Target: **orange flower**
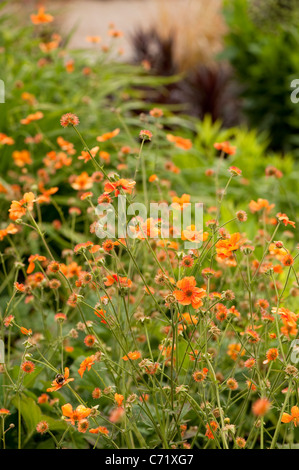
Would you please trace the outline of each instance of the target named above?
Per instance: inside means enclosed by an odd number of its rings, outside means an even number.
[[[278,355],[278,349],[276,348],[272,348],[268,350],[266,354],[267,359],[263,361],[263,364],[266,364],[270,362],[271,361],[275,361],[277,359]]]
[[[181,290],[176,290],[172,293],[181,305],[189,305],[191,304],[194,309],[197,309],[204,304],[201,299],[207,295],[204,289],[196,287],[196,281],[194,277],[190,276],[191,277],[186,277],[178,281],[176,285]]]
[[[63,115],[62,115],[60,119],[60,123],[62,127],[75,126],[79,125],[79,121],[80,123],[78,116],[72,113],[67,113]]]
[[[19,201],[17,201],[13,200],[10,207],[9,212],[9,218],[12,220],[16,220],[20,218],[26,214],[26,209],[30,211],[34,210],[33,209],[33,203],[35,199],[35,195],[31,192],[29,192],[24,194],[23,198]]]
[[[125,179],[121,179],[116,182],[112,183],[113,182],[107,182],[104,187],[104,191],[107,193],[111,193],[111,192],[115,191],[115,197],[116,195],[117,197],[120,192],[119,188],[120,189],[129,194],[131,194],[134,187],[136,183],[135,181],[130,181]]]
[[[107,435],[109,434],[109,432],[107,428],[103,426],[98,426],[100,427],[94,428],[89,430],[89,432],[95,434],[100,434],[98,433],[102,434]]]
[[[236,251],[240,246],[240,240],[241,236],[238,232],[231,235],[230,238],[223,240],[219,240],[216,244],[216,251],[218,256],[222,259],[229,258],[235,250]]]
[[[80,365],[80,369],[79,367],[78,372],[82,379],[84,373],[87,368],[88,372],[91,368],[93,364],[94,366],[95,361],[95,357],[93,354],[92,356],[85,358],[81,364]]]
[[[178,136],[175,136],[171,134],[167,134],[166,137],[168,141],[174,143],[176,147],[184,150],[188,150],[192,148],[192,143],[190,139],[186,139],[182,137]]]
[[[287,413],[283,413],[281,421],[283,423],[288,423],[293,422],[296,428],[299,421],[299,410],[298,406],[293,406],[291,409],[291,415]]]
[[[43,114],[42,112],[38,111],[32,114],[29,114],[26,118],[22,119],[21,119],[20,123],[25,125],[29,124],[34,121],[42,119],[44,115]]]
[[[30,152],[27,150],[16,151],[18,150],[14,151],[12,155],[14,162],[18,167],[22,167],[26,165],[27,164],[31,164],[32,162],[31,158],[30,157]]]
[[[214,434],[218,427],[218,423],[215,421],[209,421],[211,422],[206,425],[206,431],[205,436],[209,438],[207,439],[214,439]]]
[[[120,130],[121,129],[117,128],[112,131],[107,133],[102,134],[102,135],[97,137],[96,140],[99,142],[104,142],[111,139],[119,134]]]
[[[13,145],[15,142],[13,138],[9,137],[5,134],[4,133],[0,133],[0,144],[5,145]]]
[[[192,376],[195,381],[197,382],[201,382],[206,378],[208,371],[208,369],[207,368],[203,368],[203,370],[195,371]]]
[[[54,19],[54,17],[52,15],[48,14],[45,13],[45,8],[41,6],[38,11],[37,14],[32,14],[30,15],[32,23],[36,25],[41,24],[49,23],[53,21]]]
[[[229,142],[226,141],[221,143],[216,143],[214,144],[214,148],[229,155],[234,155],[236,152],[236,147],[231,145]]]
[[[189,204],[190,202],[190,195],[186,194],[184,194],[180,197],[174,196],[172,199],[173,207],[177,207],[177,205],[179,209],[183,209],[184,205],[185,204]]]
[[[286,214],[282,213],[278,213],[276,216],[280,222],[281,221],[286,227],[288,224],[291,225],[294,229],[295,227],[295,222],[289,220],[288,216]]]
[[[119,284],[120,287],[125,287],[130,288],[132,285],[132,281],[126,277],[121,277],[116,274],[111,275],[113,276],[109,275],[107,276],[107,280],[103,283],[108,287],[112,285],[115,283]]]
[[[79,175],[74,177],[76,178],[72,179],[71,180],[71,185],[73,189],[78,190],[84,190],[89,189],[92,187],[93,183],[93,179],[90,177],[89,177],[87,172],[83,172]]]
[[[27,329],[24,327],[20,327],[20,330],[22,334],[29,336],[32,334],[32,330],[31,329]]]
[[[124,396],[120,394],[116,393],[115,393],[114,397],[115,401],[119,407],[122,405],[124,398]]]
[[[91,409],[86,407],[82,405],[79,405],[74,411],[70,403],[66,404],[61,407],[63,415],[63,416],[67,417],[66,421],[70,421],[74,426],[76,421],[80,422],[82,420],[86,418],[90,415],[91,411]]]
[[[241,344],[239,343],[233,343],[228,346],[227,354],[230,356],[232,360],[236,361],[239,356],[243,356],[245,354],[245,350],[242,350],[241,352]]]
[[[48,388],[47,391],[48,392],[53,392],[58,390],[64,386],[65,385],[74,380],[73,378],[69,378],[69,369],[66,367],[64,371],[64,375],[62,374],[57,374],[54,381],[51,383],[52,387]]]
[[[6,235],[7,236],[9,234],[14,234],[18,232],[18,228],[13,224],[12,223],[7,226],[7,227],[0,230],[0,241],[2,241]]]
[[[198,319],[195,315],[191,315],[191,314],[187,312],[188,313],[182,313],[180,316],[180,318],[183,322],[188,324],[189,325],[196,325],[198,323]]]
[[[254,213],[259,211],[263,209],[267,212],[270,212],[271,210],[275,205],[276,204],[269,204],[268,200],[259,198],[256,202],[252,200],[250,201],[249,206],[250,210]]]
[[[59,189],[58,187],[53,187],[46,190],[43,186],[44,185],[39,185],[39,188],[42,194],[43,195],[38,196],[36,200],[39,204],[44,203],[49,203],[51,199],[50,196],[56,193]]]
[[[128,355],[123,356],[122,358],[124,361],[128,361],[129,359],[132,360],[136,360],[140,358],[141,358],[141,353],[139,351],[135,351],[133,352],[129,352]]]
[[[100,318],[101,318],[101,323],[106,324],[107,324],[107,320],[106,322],[105,317],[106,311],[102,309],[95,309],[94,312],[94,314]]]
[[[257,416],[263,416],[267,413],[271,406],[271,405],[270,401],[266,398],[261,398],[259,399],[253,403],[252,408],[253,413]]]
[[[30,274],[34,271],[35,267],[35,261],[39,261],[41,262],[46,261],[46,257],[45,256],[41,256],[37,254],[35,255],[31,255],[28,260],[29,264],[27,269],[27,273]]]

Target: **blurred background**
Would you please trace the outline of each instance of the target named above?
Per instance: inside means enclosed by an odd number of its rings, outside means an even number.
[[[174,109],[202,119],[208,115],[213,122],[220,120],[222,127],[227,128],[245,123],[265,136],[268,148],[283,155],[290,151],[298,158],[299,107],[291,101],[291,82],[299,76],[299,0],[113,0],[11,1],[6,6],[26,21],[30,12],[43,4],[57,19],[57,24],[63,34],[69,34],[69,47],[73,49],[93,49],[95,44],[84,39],[88,36],[100,36],[103,50],[107,36],[107,26],[121,32],[117,60],[143,65],[151,75],[168,77],[175,76],[177,80],[159,90],[149,90],[144,101],[172,105]]]

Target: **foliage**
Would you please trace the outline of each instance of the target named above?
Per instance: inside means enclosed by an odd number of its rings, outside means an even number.
[[[283,15],[278,13],[279,4],[275,11],[271,6],[273,2],[260,2],[250,15],[251,2],[247,0],[234,0],[226,2],[224,12],[229,28],[226,38],[226,48],[222,56],[229,60],[235,71],[240,84],[243,88],[244,109],[251,125],[269,133],[272,148],[286,152],[292,149],[296,151],[298,144],[299,109],[297,104],[292,103],[291,98],[292,89],[291,82],[299,76],[299,67],[297,58],[299,43],[298,15],[292,10],[286,22]],[[276,12],[275,20],[266,23],[270,13]]]

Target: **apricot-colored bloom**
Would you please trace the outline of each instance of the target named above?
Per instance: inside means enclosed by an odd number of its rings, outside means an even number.
[[[291,225],[294,229],[295,227],[295,222],[289,220],[288,216],[286,214],[282,213],[278,213],[276,216],[280,222],[281,221],[286,227],[288,224]]]
[[[226,141],[221,143],[216,143],[214,144],[214,148],[229,155],[234,155],[236,152],[236,147],[231,145],[229,142]]]
[[[99,150],[99,146],[95,146],[88,152],[89,151],[82,150],[81,155],[77,158],[80,160],[84,160],[84,164],[85,163],[93,158],[95,158],[97,153]]]
[[[13,138],[9,137],[5,134],[4,133],[0,133],[0,144],[5,145],[13,145],[15,142]]]
[[[240,246],[240,240],[241,236],[238,232],[231,235],[230,238],[223,240],[219,240],[216,244],[215,246],[218,257],[222,259],[229,258],[235,250],[236,251]]]
[[[107,324],[107,320],[106,322],[105,317],[106,311],[102,309],[96,309],[95,308],[94,313],[97,317],[101,318],[101,323],[106,324]]]
[[[273,207],[274,209],[275,204],[271,204],[267,201],[269,200],[259,198],[256,203],[254,200],[251,200],[249,204],[250,211],[254,213],[264,209],[266,212],[270,212]]]
[[[132,281],[126,277],[121,277],[116,274],[112,274],[114,275],[109,275],[107,276],[107,280],[103,283],[108,287],[114,284],[115,283],[119,284],[120,287],[130,288],[132,285]]]
[[[139,134],[139,137],[144,140],[151,140],[152,136],[153,136],[152,132],[151,132],[148,130],[141,130]]]
[[[47,257],[36,254],[37,255],[31,255],[28,260],[29,264],[27,269],[27,273],[30,274],[34,271],[35,267],[35,261],[39,261],[41,262],[46,261],[46,258]]]
[[[189,325],[196,325],[198,322],[198,318],[194,315],[189,314],[191,313],[185,312],[187,313],[182,313],[180,316],[180,318],[183,322],[188,324]]]
[[[191,277],[186,277],[178,281],[176,285],[180,289],[174,291],[173,294],[177,300],[181,305],[189,305],[191,304],[194,309],[197,309],[203,305],[202,298],[206,297],[206,292],[204,289],[196,287],[196,281],[194,277],[190,276]]]
[[[206,431],[205,436],[209,438],[207,439],[214,439],[214,434],[218,427],[218,423],[215,421],[210,421],[206,426]]]
[[[208,369],[207,368],[203,368],[201,372],[201,370],[197,371],[194,372],[192,376],[195,381],[197,382],[201,382],[206,378],[208,371]]]
[[[109,417],[110,422],[115,423],[119,422],[123,416],[125,412],[124,408],[121,406],[119,406],[111,410]]]
[[[57,374],[54,380],[51,385],[53,386],[49,388],[48,387],[47,392],[53,392],[58,390],[64,386],[65,385],[74,380],[73,378],[69,378],[69,369],[66,367],[64,371],[64,374]]]
[[[9,410],[4,408],[0,408],[0,417],[4,417],[10,415],[10,411]]]
[[[38,111],[32,114],[29,114],[26,118],[22,119],[21,119],[20,123],[26,125],[27,125],[34,121],[42,119],[43,117],[44,116],[42,112]]]
[[[80,422],[82,420],[88,417],[90,414],[92,410],[82,405],[79,405],[74,411],[72,405],[68,403],[69,404],[66,404],[61,407],[63,415],[63,416],[67,417],[66,421],[70,421],[74,426],[76,421]]]
[[[93,355],[84,359],[82,363],[80,365],[80,369],[79,367],[78,372],[82,379],[84,373],[86,369],[87,369],[89,372],[91,368],[93,364],[94,366],[95,360],[95,356]]]
[[[107,428],[103,426],[98,426],[100,427],[94,428],[89,430],[89,432],[95,434],[100,434],[98,433],[102,434],[107,435],[109,434],[109,432]]]
[[[241,344],[239,343],[233,343],[229,345],[228,346],[227,354],[231,357],[232,360],[236,361],[238,358],[239,357],[244,355],[245,354],[245,350],[243,349],[241,352]]]
[[[79,123],[79,117],[72,113],[67,113],[63,115],[60,120],[60,123],[62,127],[68,127],[69,125],[73,126],[77,126]]]
[[[48,421],[42,421],[38,423],[36,427],[36,431],[41,434],[43,434],[47,432],[49,428],[49,426],[47,422]]]
[[[18,151],[17,150],[12,153],[12,156],[15,164],[19,167],[23,167],[27,164],[31,164],[32,162],[30,155],[30,153],[28,150],[24,150]]]
[[[90,177],[89,177],[87,172],[82,172],[82,173],[73,179],[71,181],[71,185],[73,189],[78,190],[84,190],[89,189],[92,187],[93,183],[93,179]]]
[[[278,355],[278,349],[276,348],[272,348],[268,350],[266,354],[267,359],[263,361],[263,364],[266,364],[270,362],[271,361],[275,361],[277,359]]]
[[[259,399],[253,403],[252,407],[252,411],[254,415],[259,416],[263,416],[267,413],[271,406],[271,405],[270,401],[266,398],[261,398]]]
[[[173,207],[179,206],[178,207],[179,209],[183,209],[184,208],[184,204],[189,204],[190,202],[190,195],[186,194],[184,194],[180,197],[174,196],[172,199],[172,203]]]
[[[283,413],[281,421],[283,423],[288,423],[293,422],[296,428],[299,422],[299,410],[298,406],[293,406],[291,409],[291,414],[285,413]]]
[[[97,137],[96,140],[99,142],[104,142],[111,139],[119,134],[120,130],[121,129],[117,128],[112,131],[107,133],[102,134],[102,135]]]
[[[20,330],[22,334],[29,336],[32,334],[32,330],[31,329],[27,329],[24,327],[20,327]]]
[[[54,17],[52,15],[45,13],[45,9],[42,5],[38,10],[37,14],[31,14],[30,16],[32,23],[36,25],[41,24],[49,23],[53,21],[54,19]]]
[[[35,199],[35,195],[31,192],[29,192],[24,194],[23,198],[19,201],[17,201],[13,200],[10,207],[9,212],[9,218],[12,220],[16,220],[22,217],[26,214],[26,210],[32,211],[33,209],[33,203]]]
[[[115,182],[107,182],[104,187],[104,191],[107,193],[111,193],[111,192],[115,191],[115,195],[116,197],[120,193],[120,189],[129,194],[131,194],[134,187],[136,183],[135,181],[130,181],[125,179],[121,179]]]
[[[115,393],[114,397],[115,401],[119,407],[122,405],[124,398],[124,396],[120,394],[116,393]]]
[[[35,366],[33,362],[29,361],[24,361],[26,362],[23,362],[21,366],[22,370],[26,373],[30,373],[29,374],[33,372],[35,368]]]
[[[128,361],[129,359],[132,360],[136,360],[140,358],[141,358],[141,353],[139,351],[135,351],[133,352],[129,352],[128,355],[123,356],[122,358],[124,361]]]
[[[4,238],[5,237],[10,234],[14,234],[18,232],[18,230],[17,226],[11,223],[6,228],[0,229],[0,240],[1,242]]]
[[[192,148],[192,143],[190,139],[186,139],[182,137],[178,136],[175,136],[171,134],[167,134],[166,137],[168,141],[174,143],[176,147],[184,150],[188,150]]]

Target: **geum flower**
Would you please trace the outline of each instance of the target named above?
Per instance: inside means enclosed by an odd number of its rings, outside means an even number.
[[[9,212],[9,217],[11,220],[15,220],[19,219],[26,214],[26,209],[31,212],[33,209],[33,203],[35,199],[35,195],[31,192],[29,192],[24,194],[23,198],[19,201],[13,200],[10,207]]]
[[[169,142],[174,143],[175,146],[183,150],[188,150],[192,148],[192,143],[190,139],[187,139],[180,136],[175,136],[171,134],[167,134],[166,137]]]
[[[41,262],[46,261],[46,258],[47,257],[36,254],[37,255],[31,255],[28,260],[29,264],[27,270],[27,274],[31,274],[34,271],[35,267],[35,261],[37,261]]]
[[[132,351],[134,352],[129,352],[128,355],[123,356],[122,358],[124,361],[128,361],[129,359],[132,360],[136,360],[140,358],[141,358],[141,353],[138,351]]]
[[[41,6],[38,11],[37,14],[32,14],[30,15],[32,23],[36,25],[41,24],[53,22],[54,18],[52,15],[45,13],[45,8]]]
[[[119,134],[120,130],[121,129],[117,128],[113,130],[113,131],[105,133],[100,136],[99,136],[95,139],[99,142],[104,142],[111,139]]]
[[[66,404],[61,407],[63,415],[67,418],[69,418],[65,420],[71,422],[71,424],[75,425],[76,421],[80,422],[82,420],[88,417],[90,414],[92,410],[82,405],[79,405],[74,411],[72,405],[68,403],[69,404]]]
[[[283,213],[278,213],[276,216],[280,222],[282,222],[286,227],[288,224],[291,225],[294,229],[295,227],[295,222],[290,220],[289,219],[287,215]]]
[[[96,428],[94,428],[89,430],[90,433],[95,434],[100,434],[98,433],[102,434],[107,435],[109,434],[109,430],[105,427],[104,426],[100,426]]]
[[[240,240],[241,236],[238,232],[231,235],[230,238],[223,240],[219,240],[216,244],[216,251],[218,256],[222,259],[228,258],[231,257],[233,252],[237,250],[240,246]]]
[[[93,355],[84,359],[82,363],[80,365],[80,369],[79,367],[78,372],[82,379],[84,373],[86,370],[86,368],[89,372],[93,364],[94,366],[95,360],[95,356]]]
[[[118,181],[114,182],[107,182],[104,187],[104,191],[107,193],[111,193],[111,192],[115,191],[115,197],[116,195],[117,197],[120,192],[120,188],[121,189],[126,193],[131,194],[133,190],[136,183],[135,181],[131,181],[124,179],[119,179]]]
[[[104,282],[105,286],[109,287],[111,286],[115,283],[119,284],[119,288],[120,287],[130,288],[132,285],[132,281],[126,277],[121,277],[116,274],[112,274],[114,275],[107,275],[107,280]]]
[[[48,387],[47,392],[53,392],[58,390],[64,386],[65,385],[74,380],[73,378],[69,378],[69,369],[66,367],[64,371],[64,374],[57,374],[54,380],[51,385],[53,386],[49,388]]]
[[[174,291],[173,294],[178,302],[182,305],[189,305],[191,304],[194,309],[198,309],[199,307],[203,305],[202,298],[206,297],[206,293],[204,289],[196,287],[196,281],[193,275],[189,277],[186,277],[178,281],[176,285],[180,289]]]
[[[285,413],[283,413],[282,417],[281,422],[286,423],[288,423],[293,422],[296,428],[299,421],[299,410],[298,406],[293,406],[291,409],[291,414]]]

